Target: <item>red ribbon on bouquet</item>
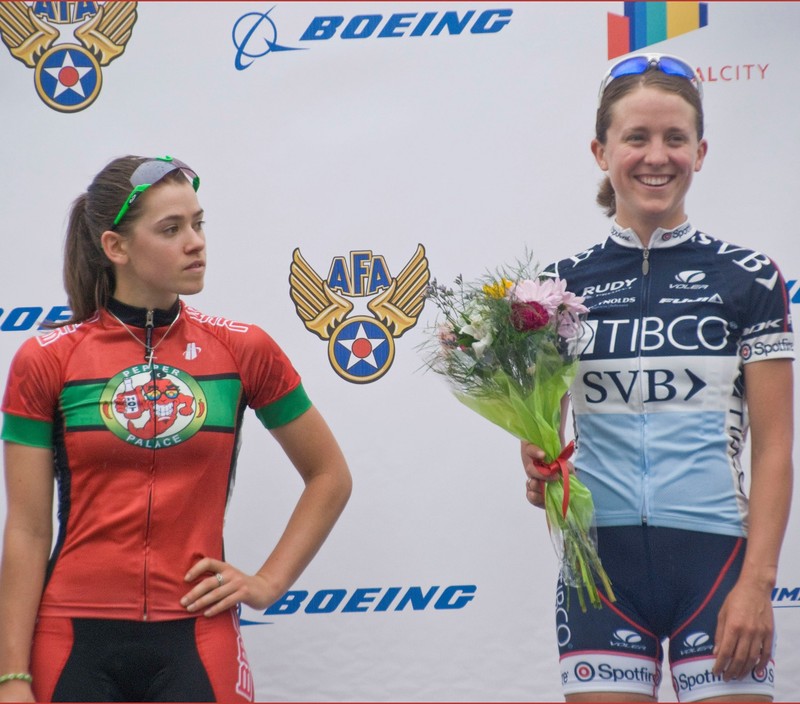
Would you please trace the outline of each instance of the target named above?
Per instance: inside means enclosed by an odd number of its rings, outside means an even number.
[[[569,487],[570,477],[568,462],[574,451],[574,441],[571,441],[562,451],[556,459],[549,463],[539,460],[534,460],[534,464],[542,475],[549,478],[560,472],[563,480],[562,518],[566,518],[569,501],[570,491]]]

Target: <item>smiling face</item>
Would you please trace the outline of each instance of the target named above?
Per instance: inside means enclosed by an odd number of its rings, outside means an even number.
[[[106,254],[115,266],[116,282],[114,297],[129,305],[151,309],[155,308],[168,309],[179,295],[188,295],[202,291],[205,271],[205,236],[203,230],[203,212],[191,184],[184,179],[165,180],[148,189],[140,198],[142,207],[126,236],[110,230],[103,233],[102,240]]]
[[[706,141],[698,137],[696,109],[677,94],[653,87],[639,86],[617,100],[611,109],[611,120],[603,143],[596,139],[592,142],[592,150],[601,169],[607,173],[615,192],[617,221],[620,226],[633,229],[646,246],[653,231],[658,227],[672,229],[686,220],[685,200],[694,173],[701,169],[707,149]]]

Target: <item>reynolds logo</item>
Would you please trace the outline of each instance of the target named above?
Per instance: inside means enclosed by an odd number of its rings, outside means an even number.
[[[466,34],[477,35],[496,34],[509,24],[514,10],[507,8],[493,8],[481,10],[430,10],[423,12],[403,12],[388,14],[365,12],[351,16],[339,15],[322,15],[313,17],[300,35],[285,44],[278,39],[278,28],[271,15],[274,7],[264,12],[252,12],[242,15],[235,23],[232,32],[232,39],[236,52],[234,63],[237,70],[245,70],[257,59],[272,53],[311,48],[313,44],[334,39],[351,40],[449,36]]]

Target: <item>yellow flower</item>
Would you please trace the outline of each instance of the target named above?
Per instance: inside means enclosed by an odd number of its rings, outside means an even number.
[[[484,293],[489,297],[499,299],[505,297],[506,293],[514,284],[510,281],[504,278],[500,279],[502,280],[493,283],[484,285],[483,288]]]

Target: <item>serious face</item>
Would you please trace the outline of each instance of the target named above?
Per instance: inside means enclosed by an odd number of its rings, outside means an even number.
[[[117,283],[115,297],[128,304],[148,308],[169,308],[174,302],[177,295],[188,295],[199,292],[203,288],[205,269],[205,236],[203,230],[203,212],[190,182],[165,181],[147,190],[141,197],[143,206],[128,236],[118,238],[115,245],[114,256]]]

